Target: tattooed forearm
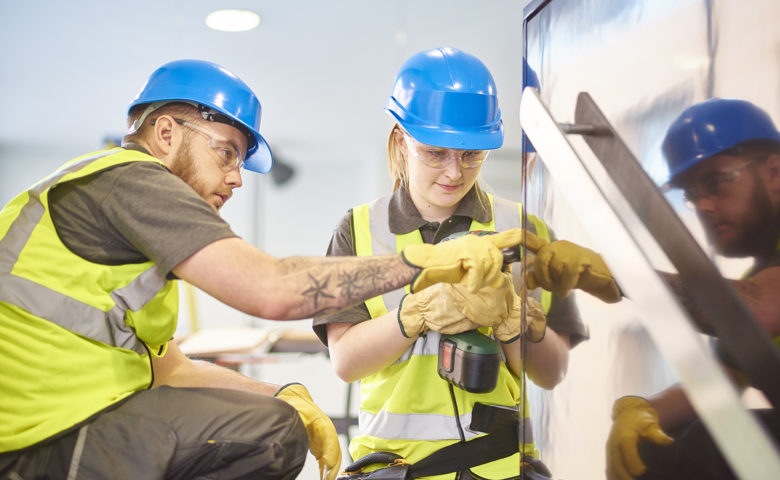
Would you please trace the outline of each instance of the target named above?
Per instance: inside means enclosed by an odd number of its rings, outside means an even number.
[[[329,299],[333,299],[335,296],[327,292],[330,275],[326,275],[321,279],[317,279],[312,274],[308,274],[312,286],[302,292],[303,296],[312,300],[315,309],[319,307],[320,304],[325,302]]]
[[[302,301],[298,307],[302,316],[315,316],[334,312],[359,303],[377,295],[402,287],[410,282],[419,269],[409,266],[397,255],[368,257],[291,257],[280,259],[277,271],[292,281],[296,285]]]

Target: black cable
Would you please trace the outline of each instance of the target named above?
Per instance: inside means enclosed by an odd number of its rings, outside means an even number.
[[[459,416],[458,408],[453,386],[451,383],[448,383],[450,393],[457,426],[459,435],[462,442],[466,442],[465,437],[462,426]]]

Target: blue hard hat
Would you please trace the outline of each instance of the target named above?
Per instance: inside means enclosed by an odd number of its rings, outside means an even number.
[[[424,144],[445,148],[477,150],[497,149],[503,144],[503,127],[494,80],[486,66],[476,57],[451,47],[441,47],[416,53],[402,65],[395,79],[393,90],[387,101],[385,109],[414,139]]]
[[[712,98],[689,107],[670,125],[662,144],[662,150],[667,162],[671,179],[705,159],[750,140],[764,139],[780,142],[780,134],[767,113],[746,100]]]
[[[523,75],[522,88],[528,87],[532,87],[538,90],[540,89],[540,83],[537,75],[533,69],[529,66],[525,57],[523,57]],[[525,153],[534,153],[535,149],[528,139],[526,135],[524,135],[523,140],[522,151]]]
[[[246,130],[250,133],[246,158],[244,165],[246,169],[261,173],[268,173],[273,163],[272,156],[269,146],[259,132],[261,116],[261,105],[252,90],[238,77],[220,65],[200,60],[178,60],[167,63],[154,71],[128,108],[128,114],[134,106],[169,101],[184,101],[193,102],[216,111],[228,118],[223,118],[219,115],[213,116],[214,121],[221,121]]]

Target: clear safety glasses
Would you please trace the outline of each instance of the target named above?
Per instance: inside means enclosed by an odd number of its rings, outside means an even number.
[[[489,150],[467,150],[444,148],[432,146],[418,142],[409,135],[404,133],[405,140],[409,154],[420,161],[428,167],[439,169],[444,169],[453,161],[457,161],[458,165],[465,169],[473,169],[479,167],[487,157]]]
[[[244,155],[235,145],[225,138],[217,133],[211,130],[196,124],[181,119],[173,118],[178,124],[193,130],[207,137],[209,147],[215,152],[221,167],[226,173],[236,168],[243,169]]]
[[[731,168],[709,172],[696,179],[691,186],[683,189],[683,197],[686,203],[689,208],[695,208],[695,203],[704,198],[726,197],[730,194],[740,176],[745,168],[757,161],[760,161],[767,157],[756,157]]]

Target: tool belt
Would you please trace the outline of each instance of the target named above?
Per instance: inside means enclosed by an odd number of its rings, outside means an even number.
[[[337,480],[411,480],[422,477],[458,472],[464,472],[464,479],[471,478],[479,480],[482,478],[468,471],[469,468],[488,463],[517,453],[519,441],[518,434],[519,421],[516,410],[498,406],[493,406],[476,403],[472,412],[471,430],[488,434],[469,441],[456,443],[442,448],[413,464],[409,464],[401,456],[391,452],[375,452],[365,456],[349,465]],[[523,474],[505,480],[546,480],[551,478],[551,474],[545,465],[538,459],[528,456],[522,456]],[[376,464],[384,464],[388,466],[369,472],[362,472],[365,467]]]

